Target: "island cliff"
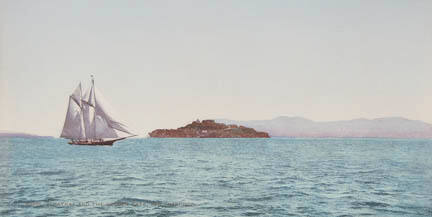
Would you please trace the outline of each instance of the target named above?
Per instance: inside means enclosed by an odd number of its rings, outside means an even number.
[[[222,123],[217,123],[213,120],[204,120],[201,122],[197,120],[183,127],[175,129],[158,129],[151,132],[149,134],[150,137],[166,138],[269,138],[269,134],[265,132],[256,132],[253,128],[249,128],[232,124],[233,125],[226,125]]]

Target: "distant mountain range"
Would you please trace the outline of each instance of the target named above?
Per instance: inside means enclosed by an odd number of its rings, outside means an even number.
[[[0,131],[0,138],[14,138],[12,137],[19,138],[50,138],[50,136],[42,136],[31,134],[18,132],[4,131]]]
[[[310,137],[314,138],[327,137],[342,138],[346,137],[359,138],[432,138],[432,126],[431,124],[416,120],[411,120],[400,117],[392,117],[372,119],[359,119],[340,121],[330,121],[320,122],[314,121],[300,117],[290,117],[282,116],[269,120],[234,121],[236,120],[220,119],[215,121],[218,122],[228,124],[235,124],[253,128],[256,130],[268,132],[272,137]]]

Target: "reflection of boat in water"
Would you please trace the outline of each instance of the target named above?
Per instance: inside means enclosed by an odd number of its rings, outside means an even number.
[[[118,120],[113,118],[111,110],[101,94],[95,87],[93,77],[92,80],[92,85],[84,94],[82,93],[81,82],[75,90],[69,97],[69,104],[63,129],[60,137],[70,139],[69,144],[82,145],[111,145],[116,141],[124,139],[129,137],[136,136],[134,133],[131,133],[127,126]]]

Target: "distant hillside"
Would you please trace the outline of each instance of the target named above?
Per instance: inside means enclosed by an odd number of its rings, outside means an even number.
[[[0,131],[0,138],[52,138],[49,136],[42,136],[25,133],[15,132],[4,131]]]
[[[321,137],[343,137],[364,138],[368,137],[373,138],[432,138],[432,125],[421,121],[407,119],[399,117],[394,117],[371,119],[358,119],[342,121],[337,121],[319,122],[310,120],[300,117],[290,117],[283,116],[268,120],[239,121],[223,119],[216,120],[218,122],[228,124],[237,124],[256,129],[256,130],[268,132],[270,136],[283,137],[312,137],[316,138]]]

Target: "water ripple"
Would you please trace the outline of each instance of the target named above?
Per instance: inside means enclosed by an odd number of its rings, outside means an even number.
[[[0,147],[9,157],[0,159],[0,173],[6,174],[0,177],[0,216],[176,216],[369,216],[432,216],[432,189],[430,185],[432,166],[432,140],[342,139],[300,139],[272,138],[267,140],[257,139],[132,139],[119,142],[111,148],[70,146],[62,139],[12,139]]]

